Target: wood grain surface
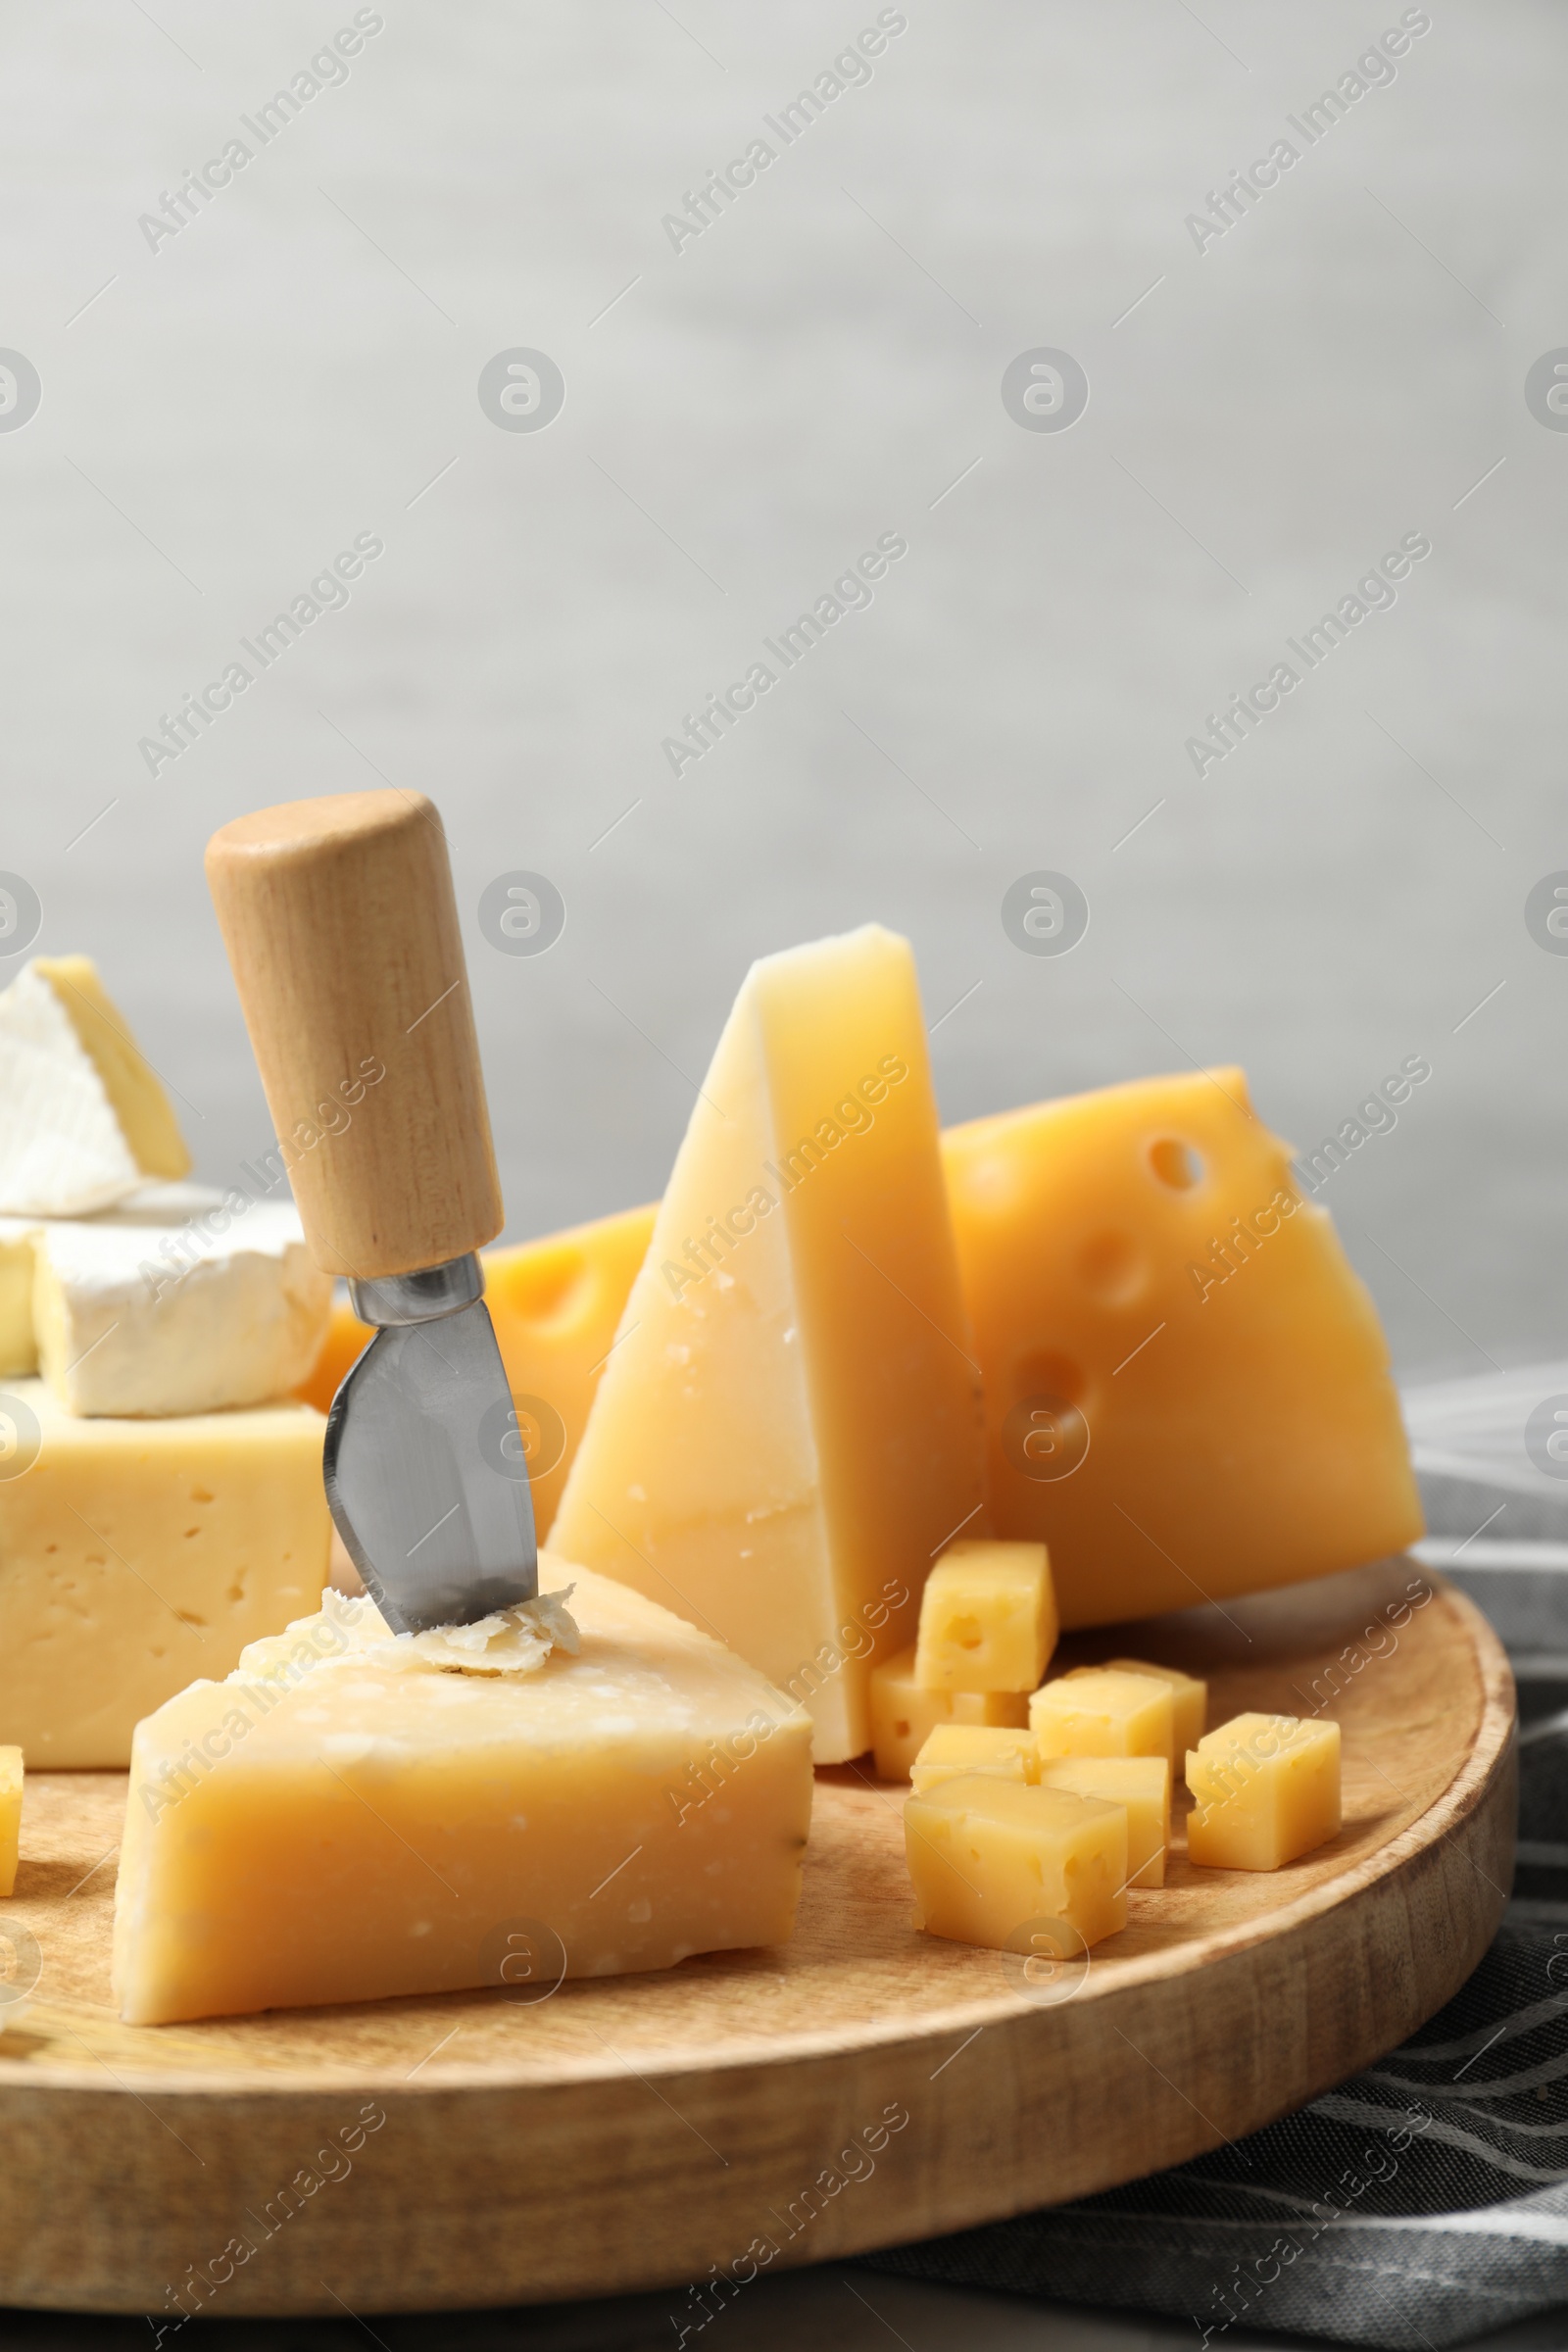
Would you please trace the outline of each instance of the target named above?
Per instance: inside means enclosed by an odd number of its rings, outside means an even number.
[[[435,807],[420,794],[389,790],[282,804],[235,819],[212,837],[206,870],[275,1129],[313,1255],[334,1277],[382,1277],[423,1268],[475,1250],[501,1232],[504,1216],[445,836]]]
[[[35,1945],[37,1988],[0,2042],[0,2304],[213,2316],[472,2307],[668,2285],[672,2314],[686,2312],[685,2283],[717,2269],[740,2294],[751,2274],[947,2230],[1111,2185],[1241,2135],[1342,2079],[1402,2039],[1465,1980],[1496,1929],[1511,1876],[1515,1814],[1512,1678],[1496,1639],[1461,1594],[1405,1561],[1064,1644],[1063,1663],[1115,1653],[1153,1655],[1209,1672],[1212,1722],[1246,1707],[1335,1715],[1345,1729],[1345,1829],[1330,1845],[1274,1876],[1199,1872],[1178,1845],[1165,1889],[1132,1893],[1129,1926],[1079,1970],[1031,1985],[1014,1960],[916,1934],[902,1854],[902,1795],[854,1765],[820,1773],[800,1927],[788,1948],[697,1958],[666,1974],[571,1984],[533,2004],[493,1991],[156,2029],[122,2027],[109,2002],[109,1941],[122,1776],[60,1775],[29,1781],[17,1897],[0,1909],[16,1974]]]

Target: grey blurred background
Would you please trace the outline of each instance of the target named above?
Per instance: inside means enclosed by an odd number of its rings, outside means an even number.
[[[6,695],[0,857],[43,901],[39,949],[89,951],[177,1096],[200,1171],[219,1182],[271,1138],[201,873],[202,843],[228,816],[270,800],[392,783],[435,796],[451,837],[514,1239],[648,1198],[661,1188],[733,992],[753,956],[874,916],[915,941],[946,1118],[1195,1062],[1240,1060],[1269,1122],[1310,1149],[1407,1055],[1433,1075],[1324,1189],[1408,1374],[1564,1351],[1563,1018],[1568,964],[1526,928],[1526,895],[1568,861],[1562,765],[1568,437],[1526,406],[1527,370],[1568,340],[1561,126],[1568,20],[1545,0],[1436,0],[1429,11],[1279,0],[999,0],[979,9],[907,0],[874,64],[787,144],[767,124],[879,16],[866,0],[801,0],[779,13],[722,0],[605,0],[577,9],[385,0],[347,70],[267,141],[243,125],[356,16],[345,0],[237,11],[204,0],[65,2],[10,19],[0,105],[0,340],[38,371],[38,413],[0,438]],[[1241,747],[1198,776],[1186,743],[1410,532],[1433,551]],[[662,743],[888,531],[909,553],[706,756],[672,775]],[[151,774],[139,743],[212,679],[361,532],[386,551],[191,745]],[[1021,954],[1002,926],[1003,894],[1038,868],[1070,874],[1092,909],[1087,936],[1063,956]],[[549,876],[567,916],[548,954],[499,954],[477,919],[485,885],[519,869]],[[1008,363],[1041,346],[1072,354],[1091,393],[1070,430],[1023,430],[1001,398]],[[544,430],[500,429],[477,391],[487,362],[522,347],[555,361],[565,404]],[[1287,121],[1342,81],[1378,34],[1428,14],[1431,27],[1311,145]],[[1283,136],[1300,160],[1201,251],[1187,217]],[[760,135],[776,158],[701,234],[673,239],[664,218]],[[140,223],[236,134],[252,158],[173,235]]]

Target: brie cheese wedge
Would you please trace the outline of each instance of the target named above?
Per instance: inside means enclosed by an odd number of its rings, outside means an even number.
[[[0,997],[0,1213],[74,1217],[113,1204],[153,1177],[179,1178],[188,1172],[190,1160],[163,1086],[144,1060],[86,956],[30,959]]]

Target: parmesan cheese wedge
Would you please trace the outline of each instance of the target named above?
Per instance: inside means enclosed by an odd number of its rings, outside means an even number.
[[[781,1943],[792,1934],[812,1794],[809,1716],[716,1642],[637,1593],[543,1552],[540,1582],[562,1590],[471,1627],[393,1639],[369,1602],[329,1596],[322,1612],[248,1648],[226,1682],[197,1682],[141,1723],[135,1737],[117,1898],[114,1984],[122,2018],[134,2025],[495,1984],[515,1999],[546,1996],[562,1979],[664,1969],[697,1952]]]
[[[0,1211],[23,1215],[74,1216],[111,1205],[153,1177],[178,1178],[191,1165],[164,1088],[141,1055],[88,957],[73,956],[30,959],[0,997]]]
[[[551,1531],[555,1547],[710,1628],[779,1686],[808,1697],[819,1763],[844,1761],[871,1745],[870,1669],[911,1640],[930,1560],[982,1511],[980,1397],[946,1202],[923,1019],[909,943],[870,926],[759,959],[744,981],[702,1088]]]

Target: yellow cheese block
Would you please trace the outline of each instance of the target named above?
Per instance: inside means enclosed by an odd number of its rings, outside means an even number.
[[[920,1686],[915,1677],[915,1649],[912,1645],[874,1666],[870,1680],[871,1740],[877,1776],[897,1782],[907,1778],[930,1734],[940,1726],[1021,1728],[1028,1724],[1028,1702],[1026,1694],[995,1691],[983,1692],[933,1690]]]
[[[13,1894],[19,1859],[20,1832],[24,1788],[24,1755],[21,1746],[0,1744],[0,1899]]]
[[[29,1468],[0,1481],[0,1740],[22,1743],[36,1769],[124,1767],[135,1724],[199,1674],[220,1677],[235,1664],[244,1645],[318,1604],[326,1575],[329,1524],[321,1483],[321,1416],[298,1401],[162,1420],[75,1417],[36,1379],[11,1384],[9,1414],[24,1416],[19,1443],[37,1453]]]
[[[1343,1569],[1402,1548],[1423,1527],[1384,1340],[1369,1296],[1348,1261],[1326,1210],[1298,1196],[1284,1145],[1255,1118],[1239,1069],[1146,1080],[980,1120],[945,1135],[944,1153],[963,1282],[985,1377],[992,1532],[1047,1542],[1064,1626],[1115,1622]]]
[[[1172,1769],[1164,1757],[1139,1756],[1073,1756],[1039,1761],[1039,1784],[1125,1806],[1128,1822],[1128,1885],[1139,1887],[1158,1887],[1164,1885],[1166,1851],[1170,1841]]]
[[[539,1240],[481,1252],[488,1306],[519,1419],[519,1434],[528,1452],[530,1491],[538,1535],[547,1537],[636,1272],[646,1255],[656,1212],[651,1203]],[[296,1393],[325,1413],[341,1381],[372,1335],[344,1298],[334,1304],[328,1337],[311,1379]],[[0,1244],[0,1282],[5,1266]]]
[[[916,1678],[923,1688],[1029,1692],[1038,1687],[1056,1640],[1057,1620],[1047,1552],[1044,1544],[968,1538],[949,1545],[929,1574],[922,1598],[916,1648]]]
[[[37,1370],[37,1349],[32,1311],[32,1292],[34,1275],[33,1223],[23,1219],[0,1217],[0,1379],[29,1374]]]
[[[1207,1683],[1177,1669],[1163,1667],[1145,1661],[1118,1657],[1105,1660],[1102,1667],[1082,1667],[1070,1669],[1059,1679],[1068,1680],[1106,1671],[1149,1678],[1167,1684],[1172,1695],[1173,1713],[1171,1762],[1174,1770],[1189,1748],[1197,1746],[1206,1725]]]
[[[935,1726],[925,1740],[909,1774],[916,1796],[944,1779],[978,1773],[1022,1782],[1038,1782],[1041,1776],[1038,1744],[1030,1729],[1008,1729],[948,1723]]]
[[[1169,1685],[1147,1677],[1098,1669],[1057,1677],[1034,1693],[1029,1702],[1029,1720],[1038,1740],[1042,1756],[1156,1756],[1173,1763],[1173,1699]]]
[[[917,1925],[934,1936],[1026,1954],[1036,1948],[1030,1930],[1067,1924],[1086,1947],[1125,1927],[1127,1915],[1128,1816],[1125,1807],[1052,1788],[1034,1787],[981,1774],[945,1780],[905,1804],[906,1859],[917,1904]]]
[[[124,1140],[141,1171],[148,1177],[175,1179],[189,1174],[191,1159],[164,1086],[137,1049],[124,1018],[104,990],[93,960],[83,955],[35,957],[34,969],[50,984],[81,1046],[96,1068]]]
[[[906,941],[870,926],[759,960],[744,982],[700,1094],[553,1527],[556,1547],[710,1626],[780,1687],[808,1696],[819,1762],[845,1760],[870,1745],[870,1662],[910,1641],[930,1561],[981,1509],[981,1413],[944,1193],[935,1111],[913,958]]]
[[[1186,1777],[1197,1805],[1188,1822],[1188,1859],[1205,1867],[1266,1871],[1278,1869],[1337,1835],[1342,1825],[1340,1726],[1336,1722],[1244,1713],[1207,1735],[1186,1758]]]
[[[114,1985],[123,2018],[137,2024],[498,1984],[527,1997],[562,1979],[668,1968],[694,1952],[781,1943],[792,1934],[812,1793],[809,1717],[721,1645],[638,1594],[544,1554],[541,1588],[576,1587],[568,1603],[582,1638],[577,1655],[559,1649],[528,1675],[451,1670],[396,1642],[342,1649],[346,1603],[252,1648],[225,1683],[197,1682],[137,1730],[117,1897]]]

